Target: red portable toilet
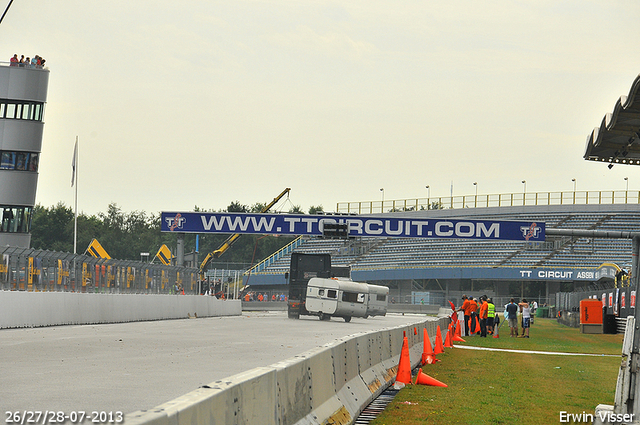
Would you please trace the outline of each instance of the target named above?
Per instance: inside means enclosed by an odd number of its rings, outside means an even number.
[[[599,334],[603,333],[603,308],[602,301],[597,299],[585,299],[580,301],[580,327],[581,333],[594,334]]]

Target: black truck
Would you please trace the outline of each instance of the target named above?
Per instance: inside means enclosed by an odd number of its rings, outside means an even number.
[[[331,254],[319,254],[297,253],[293,252],[291,256],[290,270],[287,277],[289,282],[288,313],[289,318],[297,319],[302,315],[310,315],[305,306],[308,281],[313,277],[325,278],[330,278],[335,277],[350,278],[350,267],[346,266],[331,266]]]

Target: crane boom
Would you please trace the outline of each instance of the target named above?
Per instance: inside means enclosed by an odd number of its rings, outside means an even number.
[[[218,258],[226,252],[237,240],[242,234],[233,234],[226,239],[220,246],[219,248],[206,255],[200,266],[199,271],[200,279],[204,281],[204,275],[205,269],[208,263],[214,258]],[[291,188],[286,188],[276,197],[259,212],[261,213],[265,213],[272,207],[284,196],[290,192]]]
[[[7,13],[13,2],[13,0],[10,0],[8,5],[7,6],[5,10],[0,18],[0,24],[1,24],[4,18]]]

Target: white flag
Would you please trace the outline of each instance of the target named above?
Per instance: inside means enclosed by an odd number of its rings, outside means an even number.
[[[77,157],[78,141],[76,137],[76,140],[73,154],[72,165],[72,173],[71,186],[73,187],[74,185],[76,173],[77,161]]]

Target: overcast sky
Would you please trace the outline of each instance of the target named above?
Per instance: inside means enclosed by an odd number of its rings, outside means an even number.
[[[460,195],[478,194],[521,193],[526,179],[528,192],[572,191],[575,178],[577,190],[624,190],[627,176],[630,190],[640,190],[640,167],[589,162],[583,159],[586,139],[621,95],[627,95],[640,70],[640,4],[637,0],[515,1],[274,1],[15,0],[0,28],[1,61],[8,61],[13,54],[45,57],[50,73],[37,201],[45,207],[61,202],[72,207],[71,162],[75,137],[80,138],[79,210],[91,215],[105,210],[114,201],[125,211],[189,211],[196,207],[219,210],[235,200],[247,205],[270,201],[286,187],[291,187],[290,202],[305,209],[320,204],[327,211],[335,210],[337,201],[380,201],[383,187],[385,200],[426,197],[429,184],[432,197],[445,196]]]

